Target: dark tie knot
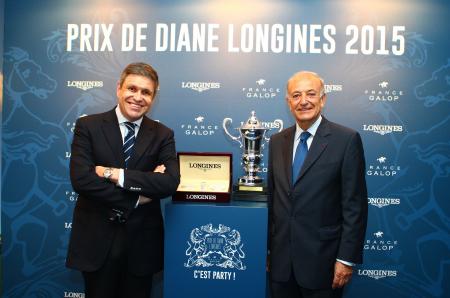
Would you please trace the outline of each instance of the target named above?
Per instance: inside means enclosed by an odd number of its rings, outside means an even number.
[[[312,135],[307,131],[305,131],[301,133],[300,138],[300,142],[303,143]]]
[[[127,121],[123,123],[125,124],[125,125],[129,131],[132,130],[130,131],[134,131],[136,124],[132,122]]]

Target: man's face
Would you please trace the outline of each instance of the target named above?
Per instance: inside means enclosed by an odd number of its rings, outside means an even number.
[[[135,121],[142,117],[146,113],[148,112],[153,102],[155,91],[155,83],[150,79],[143,76],[130,74],[125,79],[121,87],[118,84],[116,93],[117,95],[119,107],[124,117],[131,121]]]
[[[295,77],[289,82],[287,90],[287,102],[292,114],[295,117],[296,121],[303,130],[307,129],[317,120],[326,101],[326,96],[320,96],[321,83],[320,79],[311,74],[305,73],[304,74],[300,74]]]

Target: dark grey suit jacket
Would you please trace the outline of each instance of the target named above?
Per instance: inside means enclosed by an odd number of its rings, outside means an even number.
[[[107,180],[96,175],[95,170],[96,165],[119,168],[125,168],[122,138],[115,110],[88,116],[78,119],[75,127],[70,164],[70,175],[73,188],[79,195],[74,211],[67,261],[66,266],[83,271],[96,271],[104,263],[119,223],[110,220],[113,209],[121,210],[127,219],[126,223],[128,250],[128,269],[134,274],[143,275],[159,271],[163,263],[163,223],[160,208],[160,199],[171,195],[176,191],[180,177],[173,131],[163,125],[144,116],[137,136],[133,154],[129,162],[128,169],[124,169],[124,189]],[[139,195],[152,198],[152,202],[135,208]],[[153,172],[154,168],[163,163],[167,169],[164,174]]]
[[[331,288],[336,258],[353,263],[361,263],[364,239],[367,221],[367,191],[365,177],[365,164],[363,148],[360,136],[357,132],[329,121],[323,117],[311,145],[297,181],[292,186],[292,157],[295,129],[295,125],[273,136],[270,141],[268,173],[269,199],[269,237],[271,278],[275,281],[288,281],[292,267],[298,284],[309,289]]]

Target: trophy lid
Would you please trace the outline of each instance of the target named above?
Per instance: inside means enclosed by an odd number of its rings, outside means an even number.
[[[240,127],[240,129],[249,130],[268,130],[268,128],[263,127],[260,121],[256,118],[256,114],[255,111],[251,111],[251,115],[247,122]]]

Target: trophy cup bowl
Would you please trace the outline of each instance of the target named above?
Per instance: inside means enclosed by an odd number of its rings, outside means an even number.
[[[226,134],[233,140],[239,143],[241,148],[243,148],[241,163],[245,172],[245,175],[239,178],[237,187],[235,187],[235,196],[239,199],[246,199],[242,197],[242,192],[247,192],[243,197],[258,196],[262,196],[259,201],[266,201],[266,188],[263,179],[257,175],[261,172],[260,165],[263,156],[262,151],[264,148],[265,143],[269,141],[269,137],[266,137],[266,133],[270,128],[263,127],[260,121],[256,117],[255,111],[252,111],[249,119],[238,128],[236,128],[239,132],[239,136],[237,137],[230,134],[227,128],[227,124],[232,122],[232,118],[225,118],[223,122],[223,128]],[[283,129],[283,124],[281,120],[278,119],[273,122],[279,124],[280,127],[279,132]]]

